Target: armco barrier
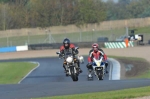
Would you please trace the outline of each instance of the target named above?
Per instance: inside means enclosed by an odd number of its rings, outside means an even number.
[[[21,51],[27,51],[28,50],[28,46],[27,45],[25,46],[19,46],[7,47],[0,48],[0,53],[12,52]]]
[[[56,49],[60,47],[62,45],[60,44],[56,43],[58,44],[52,44],[44,43],[42,44],[34,44],[28,45],[28,50],[37,50],[50,49],[55,49],[56,47]]]
[[[126,46],[125,42],[106,42],[104,43],[105,47],[106,48],[126,48]],[[133,41],[129,41],[128,46],[130,47],[134,47]]]
[[[28,50],[28,46],[16,46],[16,51],[27,51]]]

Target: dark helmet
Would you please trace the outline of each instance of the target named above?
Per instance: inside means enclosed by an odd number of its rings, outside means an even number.
[[[65,38],[63,42],[63,44],[66,50],[67,49],[70,47],[70,40],[67,38]]]

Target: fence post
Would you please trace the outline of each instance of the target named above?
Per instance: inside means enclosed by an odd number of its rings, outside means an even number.
[[[82,35],[81,28],[79,28],[80,34],[80,42],[82,42]]]
[[[9,45],[9,33],[7,33],[7,48]]]
[[[48,30],[49,32],[49,43],[53,43],[52,42],[51,38],[52,40],[51,35],[51,34],[50,30]]]
[[[126,28],[126,35],[129,36],[128,29],[127,25]]]
[[[28,32],[28,44],[30,44],[30,32]]]

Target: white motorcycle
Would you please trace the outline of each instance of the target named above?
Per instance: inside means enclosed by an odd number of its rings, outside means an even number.
[[[96,76],[98,80],[103,80],[105,73],[105,64],[103,60],[103,57],[102,56],[98,59],[93,58],[92,69],[93,67],[93,72],[92,72],[88,74],[88,80],[93,80],[93,75],[95,75]]]
[[[65,61],[69,71],[68,74],[69,77],[70,75],[73,81],[78,81],[78,78],[79,72],[76,68],[77,64],[78,63],[74,62],[78,60],[74,59],[72,53],[68,52],[63,56],[64,60],[67,60]],[[55,52],[58,54],[60,54],[60,52]],[[77,50],[78,48],[79,47],[74,48]],[[80,60],[79,59],[79,61],[80,61]],[[82,59],[82,61],[83,61],[83,60]]]

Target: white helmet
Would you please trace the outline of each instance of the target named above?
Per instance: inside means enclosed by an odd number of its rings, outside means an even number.
[[[78,61],[79,59],[80,63],[84,63],[84,57],[82,56],[78,56]]]

